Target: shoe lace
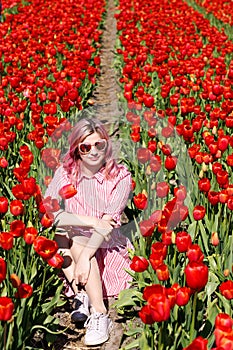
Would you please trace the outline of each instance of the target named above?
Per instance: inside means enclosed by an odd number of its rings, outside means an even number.
[[[101,328],[101,315],[103,314],[91,314],[86,321],[84,325],[89,330],[95,330],[99,331]]]

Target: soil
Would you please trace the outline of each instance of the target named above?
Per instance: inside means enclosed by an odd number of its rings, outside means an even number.
[[[118,104],[118,95],[120,87],[117,82],[116,73],[113,66],[116,36],[116,22],[114,17],[115,9],[114,0],[108,0],[105,17],[105,25],[103,29],[101,59],[100,74],[98,78],[96,87],[92,95],[89,100],[90,108],[94,109],[96,118],[103,122],[106,128],[113,140],[115,158],[118,158],[119,144],[119,131],[118,127],[122,114]],[[114,300],[109,300],[109,315],[114,324],[109,340],[101,346],[90,347],[86,347],[83,342],[83,337],[85,333],[85,329],[77,328],[77,325],[71,323],[70,314],[72,310],[71,301],[67,302],[65,306],[57,311],[56,316],[59,320],[60,330],[66,330],[58,336],[52,348],[54,350],[85,350],[89,349],[98,350],[117,350],[123,347],[128,341],[124,335],[124,331],[128,320],[123,316],[118,315],[115,309],[111,307]]]

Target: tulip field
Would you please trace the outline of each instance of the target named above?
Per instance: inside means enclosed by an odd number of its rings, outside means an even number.
[[[118,121],[121,140],[120,160],[131,171],[133,192],[125,211],[129,222],[122,227],[132,239],[134,250],[130,251],[132,284],[130,288],[121,292],[113,307],[130,320],[124,334],[130,339],[122,349],[163,350],[233,350],[233,174],[233,13],[232,0],[167,0],[141,1],[117,0],[115,4],[115,17],[117,32],[114,67],[121,90],[118,102],[124,112]],[[44,198],[43,193],[59,163],[60,147],[75,122],[86,108],[101,71],[101,49],[107,3],[103,0],[74,1],[70,0],[3,0],[0,27],[0,117],[0,217],[0,348],[4,350],[43,349],[33,343],[36,334],[42,334],[46,349],[52,349],[59,327],[53,311],[64,304],[63,285],[59,275],[63,261],[54,238],[54,214],[59,208],[58,202],[50,198]],[[134,318],[135,312],[141,322]]]

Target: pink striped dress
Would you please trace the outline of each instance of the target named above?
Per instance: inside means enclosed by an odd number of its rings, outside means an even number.
[[[61,166],[57,169],[51,182],[46,190],[45,197],[50,196],[60,200],[58,193],[63,186],[71,183],[77,188],[77,194],[69,199],[65,200],[65,211],[76,214],[96,217],[100,219],[105,214],[111,215],[120,227],[121,224],[120,217],[127,203],[131,189],[132,182],[130,173],[125,166],[121,165],[117,174],[113,179],[106,179],[102,171],[97,172],[93,177],[87,177],[79,173],[75,178],[71,179],[64,168]],[[122,235],[119,228],[114,228],[112,232],[109,242],[104,241],[96,253],[96,257],[99,267],[102,280],[103,292],[104,298],[118,295],[120,291],[129,287],[129,283],[132,279],[125,269],[129,269],[130,260],[128,256],[128,249],[133,247],[128,238]],[[82,235],[90,237],[91,233],[90,230],[72,226],[67,229],[70,238],[75,241],[75,236]]]

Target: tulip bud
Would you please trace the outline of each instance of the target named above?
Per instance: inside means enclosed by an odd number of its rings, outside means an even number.
[[[218,234],[217,232],[213,232],[211,236],[211,244],[214,246],[218,246],[219,245],[219,241]]]
[[[154,181],[151,185],[151,190],[155,190],[156,186],[156,183]]]
[[[217,127],[215,125],[212,130],[212,134],[215,135],[217,134]]]
[[[148,176],[150,176],[152,172],[151,169],[150,165],[149,164],[146,168],[145,174]]]
[[[204,172],[201,168],[200,174],[199,172],[199,177],[200,179],[204,177]]]

